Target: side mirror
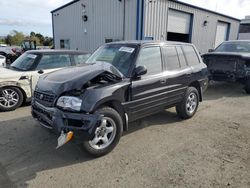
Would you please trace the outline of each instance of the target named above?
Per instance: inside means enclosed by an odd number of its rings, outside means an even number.
[[[214,49],[209,49],[208,52],[214,52]]]
[[[136,66],[135,72],[135,76],[138,77],[139,77],[146,74],[147,72],[147,68],[144,66],[138,66],[137,68]]]
[[[39,74],[43,74],[45,72],[43,70],[39,70],[38,73]]]

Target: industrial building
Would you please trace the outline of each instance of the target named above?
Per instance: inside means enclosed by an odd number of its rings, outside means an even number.
[[[67,4],[52,11],[53,33],[55,48],[58,49],[63,48],[85,50],[92,52],[99,46],[107,42],[123,40],[163,40],[180,41],[194,43],[201,53],[207,52],[209,49],[217,47],[220,43],[226,40],[233,40],[237,39],[238,35],[240,20],[232,17],[181,2],[174,0],[75,0]]]
[[[246,16],[245,19],[242,20],[240,24],[239,35],[239,40],[250,40],[250,16]]]

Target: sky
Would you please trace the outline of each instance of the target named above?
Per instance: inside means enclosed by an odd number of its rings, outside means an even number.
[[[20,31],[28,35],[32,31],[42,34],[46,36],[52,36],[52,26],[51,15],[50,11],[59,7],[71,1],[72,0],[0,0],[0,36],[5,36],[13,30]],[[179,0],[181,1],[198,6],[204,8],[215,11],[237,18],[241,19],[250,14],[250,0]]]

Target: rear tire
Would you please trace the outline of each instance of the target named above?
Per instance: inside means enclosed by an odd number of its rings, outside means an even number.
[[[123,130],[122,128],[123,126],[122,119],[118,112],[112,108],[108,107],[103,107],[96,111],[96,113],[103,115],[102,122],[101,120],[100,124],[95,131],[95,136],[92,140],[86,141],[83,142],[83,147],[86,152],[95,157],[99,157],[104,155],[112,151],[118,143],[122,134]]]
[[[179,103],[176,107],[176,111],[178,116],[183,119],[188,119],[194,116],[198,108],[199,104],[199,94],[196,88],[192,87],[188,87],[186,91],[183,99],[181,103]]]
[[[5,88],[0,88],[0,111],[11,111],[16,109],[22,105],[24,99],[23,94],[18,88],[14,87],[3,87]]]

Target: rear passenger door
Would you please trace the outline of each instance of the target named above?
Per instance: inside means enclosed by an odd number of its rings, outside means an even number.
[[[132,121],[153,113],[158,110],[163,108],[162,101],[165,100],[164,90],[165,82],[165,77],[163,74],[163,66],[160,46],[151,46],[149,47],[145,47],[141,49],[139,55],[137,59],[136,66],[146,66],[147,70],[147,74],[144,75],[140,78],[132,80],[131,89],[131,102],[127,105],[128,109],[127,110],[129,114],[129,120]]]
[[[164,74],[166,77],[166,85],[165,83],[168,92],[167,93],[167,100],[165,103],[166,106],[173,106],[179,103],[182,99],[187,87],[190,82],[190,78],[192,71],[192,69],[188,66],[181,46],[177,45],[178,46],[171,45],[169,46],[163,46],[162,49],[163,57],[165,68]]]

